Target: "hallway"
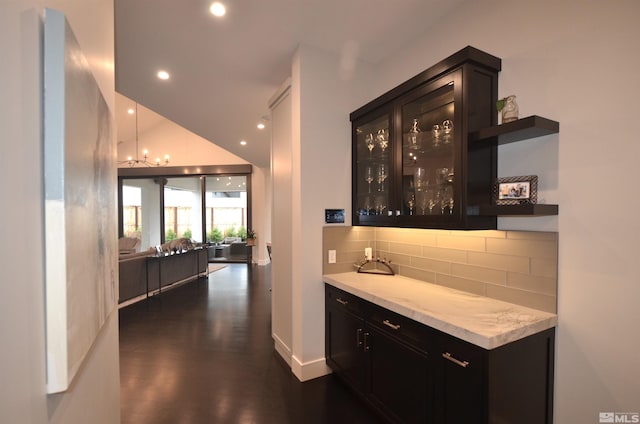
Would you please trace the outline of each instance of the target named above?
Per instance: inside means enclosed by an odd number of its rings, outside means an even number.
[[[226,268],[212,273],[207,277],[166,292],[160,296],[123,308],[120,313],[121,424],[177,424],[254,423],[258,424],[339,423],[377,423],[381,421],[332,375],[301,383],[297,380],[274,350],[271,329],[269,267],[230,264]]]

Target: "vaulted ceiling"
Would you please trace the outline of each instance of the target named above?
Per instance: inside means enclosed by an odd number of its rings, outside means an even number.
[[[290,75],[292,56],[300,43],[374,64],[383,60],[427,30],[430,25],[458,5],[463,0],[226,0],[227,14],[219,19],[209,12],[210,3],[204,0],[115,0],[116,38],[116,90],[124,95],[257,166],[269,167],[269,122],[264,130],[257,129],[258,122],[269,118],[268,100]],[[169,80],[159,80],[155,74],[161,69],[168,71],[171,76]]]

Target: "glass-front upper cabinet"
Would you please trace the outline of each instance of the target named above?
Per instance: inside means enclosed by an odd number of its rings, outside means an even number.
[[[361,122],[354,124],[354,137],[353,151],[355,160],[353,171],[353,187],[356,194],[355,203],[359,215],[364,219],[376,217],[388,216],[394,210],[395,204],[392,196],[394,181],[392,173],[394,152],[393,131],[391,127],[391,114],[386,112],[379,112],[372,117],[365,117]]]
[[[401,148],[402,170],[401,215],[411,217],[428,216],[436,221],[451,221],[459,219],[462,190],[456,180],[456,168],[460,166],[461,152],[461,142],[456,124],[460,117],[456,112],[456,88],[460,83],[460,72],[458,71],[427,85],[408,96],[400,106],[401,112],[402,150]],[[409,218],[415,221],[421,218]]]
[[[467,47],[353,112],[350,117],[353,129],[353,212],[352,217],[353,225],[361,225],[456,229],[485,229],[496,228],[496,216],[479,216],[479,205],[489,204],[497,169],[497,146],[491,143],[469,145],[468,133],[496,124],[497,75],[500,68],[500,59],[471,47]]]

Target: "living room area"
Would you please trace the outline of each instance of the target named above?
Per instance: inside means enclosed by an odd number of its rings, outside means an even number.
[[[250,220],[250,208],[249,193],[251,165],[239,167],[227,168],[213,170],[208,167],[200,167],[201,175],[174,175],[175,167],[153,168],[155,175],[149,175],[146,168],[119,168],[119,177],[121,225],[122,237],[140,238],[140,246],[145,250],[176,239],[186,238],[193,242],[225,247],[217,250],[217,254],[211,255],[211,259],[237,260],[246,251],[238,243],[246,244],[247,232]],[[223,171],[223,174],[205,174],[213,171]]]

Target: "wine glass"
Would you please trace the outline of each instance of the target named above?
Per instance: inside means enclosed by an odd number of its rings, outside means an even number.
[[[386,207],[385,200],[383,196],[376,196],[375,201],[375,205],[374,205],[376,212],[376,214],[381,215],[383,214],[384,209],[386,209]]]
[[[436,184],[439,185],[443,185],[446,181],[447,183],[448,179],[450,172],[450,168],[442,167],[444,168],[437,168],[436,171]]]
[[[432,189],[428,189],[426,193],[426,196],[428,204],[429,213],[431,216],[434,207],[435,207],[438,202],[438,193],[436,190]]]
[[[387,172],[387,168],[385,164],[381,163],[378,167],[378,179],[379,187],[378,191],[384,192],[384,182],[388,176]]]
[[[410,215],[413,215],[413,210],[415,206],[416,201],[415,196],[413,190],[408,190],[406,193],[406,199],[407,205],[409,208]]]
[[[368,185],[368,193],[371,193],[371,181],[372,183],[374,179],[373,170],[371,166],[367,166],[366,168],[365,175],[365,180],[367,181]]]
[[[370,157],[375,146],[374,134],[370,133],[365,136],[365,143],[367,148],[368,148],[370,155]]]
[[[453,130],[453,121],[451,120],[444,120],[442,124],[442,133],[443,143],[447,144],[450,143]]]
[[[445,176],[445,181],[448,183],[453,183],[454,179],[454,169],[455,168],[451,167],[449,168],[448,169],[448,173],[446,177]]]
[[[425,190],[420,192],[416,192],[416,196],[417,204],[420,208],[421,212],[420,211],[420,215],[426,215],[427,203],[428,205],[427,198]]]
[[[442,133],[442,129],[440,125],[436,124],[434,124],[432,128],[433,147],[434,146],[435,147],[439,146],[441,139]]]
[[[453,214],[453,187],[449,186],[442,190],[442,193],[440,198],[441,214],[445,215],[444,214],[445,207],[449,207],[449,214]]]
[[[420,140],[420,135],[421,129],[420,131],[418,119],[413,119],[412,127],[409,131],[408,135],[408,139],[409,149],[415,150],[420,149],[421,145]]]
[[[426,169],[422,167],[416,167],[414,173],[414,184],[416,191],[424,191],[427,185],[427,180]]]
[[[376,140],[382,151],[384,153],[389,143],[388,130],[384,129],[379,129],[377,132],[376,136]]]
[[[364,201],[362,215],[369,215],[371,210],[371,201],[370,196],[367,196]]]

